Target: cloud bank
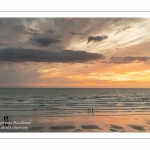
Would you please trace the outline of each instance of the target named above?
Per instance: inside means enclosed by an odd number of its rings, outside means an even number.
[[[6,49],[0,50],[0,61],[18,62],[46,62],[53,63],[57,62],[61,63],[78,62],[80,63],[85,62],[92,60],[97,60],[106,58],[102,55],[104,54],[93,53],[89,53],[84,51],[79,51],[65,50],[61,50],[56,52],[52,51],[40,50],[29,49],[13,48],[8,48],[10,49]]]
[[[52,44],[61,42],[61,40],[49,38],[43,37],[41,38],[36,38],[32,40],[36,41],[40,46],[46,47]]]
[[[115,56],[111,57],[110,62],[113,63],[119,63],[117,64],[124,63],[130,63],[135,61],[138,62],[144,62],[148,63],[150,59],[150,57],[145,57],[147,56],[141,57],[128,56],[122,57],[113,57]]]

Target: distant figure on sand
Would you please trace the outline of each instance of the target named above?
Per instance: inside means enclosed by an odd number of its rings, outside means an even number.
[[[6,122],[8,122],[8,117],[6,113]]]
[[[94,113],[94,109],[92,107],[92,115]]]
[[[4,115],[4,122],[6,122],[6,117]]]
[[[8,121],[8,118],[7,114],[5,114],[4,119],[4,126],[8,126],[8,122],[7,124]]]
[[[4,117],[4,122],[8,122],[8,117],[6,113]]]
[[[92,113],[93,114],[94,113],[94,109],[92,108],[88,108],[87,112],[88,110],[88,113]]]

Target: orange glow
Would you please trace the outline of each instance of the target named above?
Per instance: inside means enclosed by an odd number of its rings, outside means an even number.
[[[150,45],[149,30],[150,18],[122,18],[118,19],[110,18],[48,18],[24,19],[15,19],[21,21],[13,21],[6,18],[4,22],[0,20],[0,23],[2,30],[0,42],[1,47],[0,52],[0,69],[1,67],[0,76],[0,87],[7,87],[11,86],[18,87],[72,87],[81,88],[79,87],[92,88],[131,88],[129,87],[138,88],[150,88],[150,51],[149,49]],[[103,40],[104,35],[108,37],[107,39]],[[92,39],[89,43],[88,41],[91,36]]]
[[[84,65],[80,64],[75,64],[71,65],[65,64],[60,64],[60,67],[47,68],[43,69],[38,69],[39,75],[38,79],[42,83],[34,83],[35,86],[42,87],[72,87],[99,88],[105,88],[110,87],[115,88],[131,87],[135,88],[140,87],[150,87],[150,70],[146,69],[148,68],[148,64],[140,63],[132,63],[128,64],[89,64]],[[32,87],[32,82],[31,84],[27,84]],[[102,65],[106,67],[101,68]]]

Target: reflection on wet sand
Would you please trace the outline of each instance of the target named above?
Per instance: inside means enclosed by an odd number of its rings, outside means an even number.
[[[81,128],[84,129],[102,129],[100,128],[96,125],[81,125]]]
[[[120,126],[116,125],[110,125],[110,129],[109,130],[113,132],[125,132],[124,128]]]
[[[134,129],[138,130],[139,131],[145,131],[144,126],[134,125],[128,125]]]
[[[21,129],[14,130],[2,128],[4,125],[2,122],[0,126],[0,132],[150,132],[150,126],[149,115],[124,115],[112,116],[114,115],[106,116],[102,116],[95,115],[91,116],[87,115],[88,116],[75,116],[69,117],[71,116],[60,117],[32,117],[14,117],[13,119],[19,122],[23,120],[28,122],[31,121],[31,124],[27,125],[21,125],[17,124],[14,126],[27,126],[27,129],[25,129],[19,130]],[[0,120],[0,122],[4,121],[3,120],[3,116]]]
[[[77,127],[73,126],[70,126],[68,125],[66,126],[54,126],[50,127],[50,129],[55,130],[71,130]]]

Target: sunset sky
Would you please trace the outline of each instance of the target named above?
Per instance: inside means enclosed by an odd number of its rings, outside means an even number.
[[[150,18],[0,18],[0,87],[40,87],[45,88],[49,87],[62,88],[120,88],[150,88]]]

